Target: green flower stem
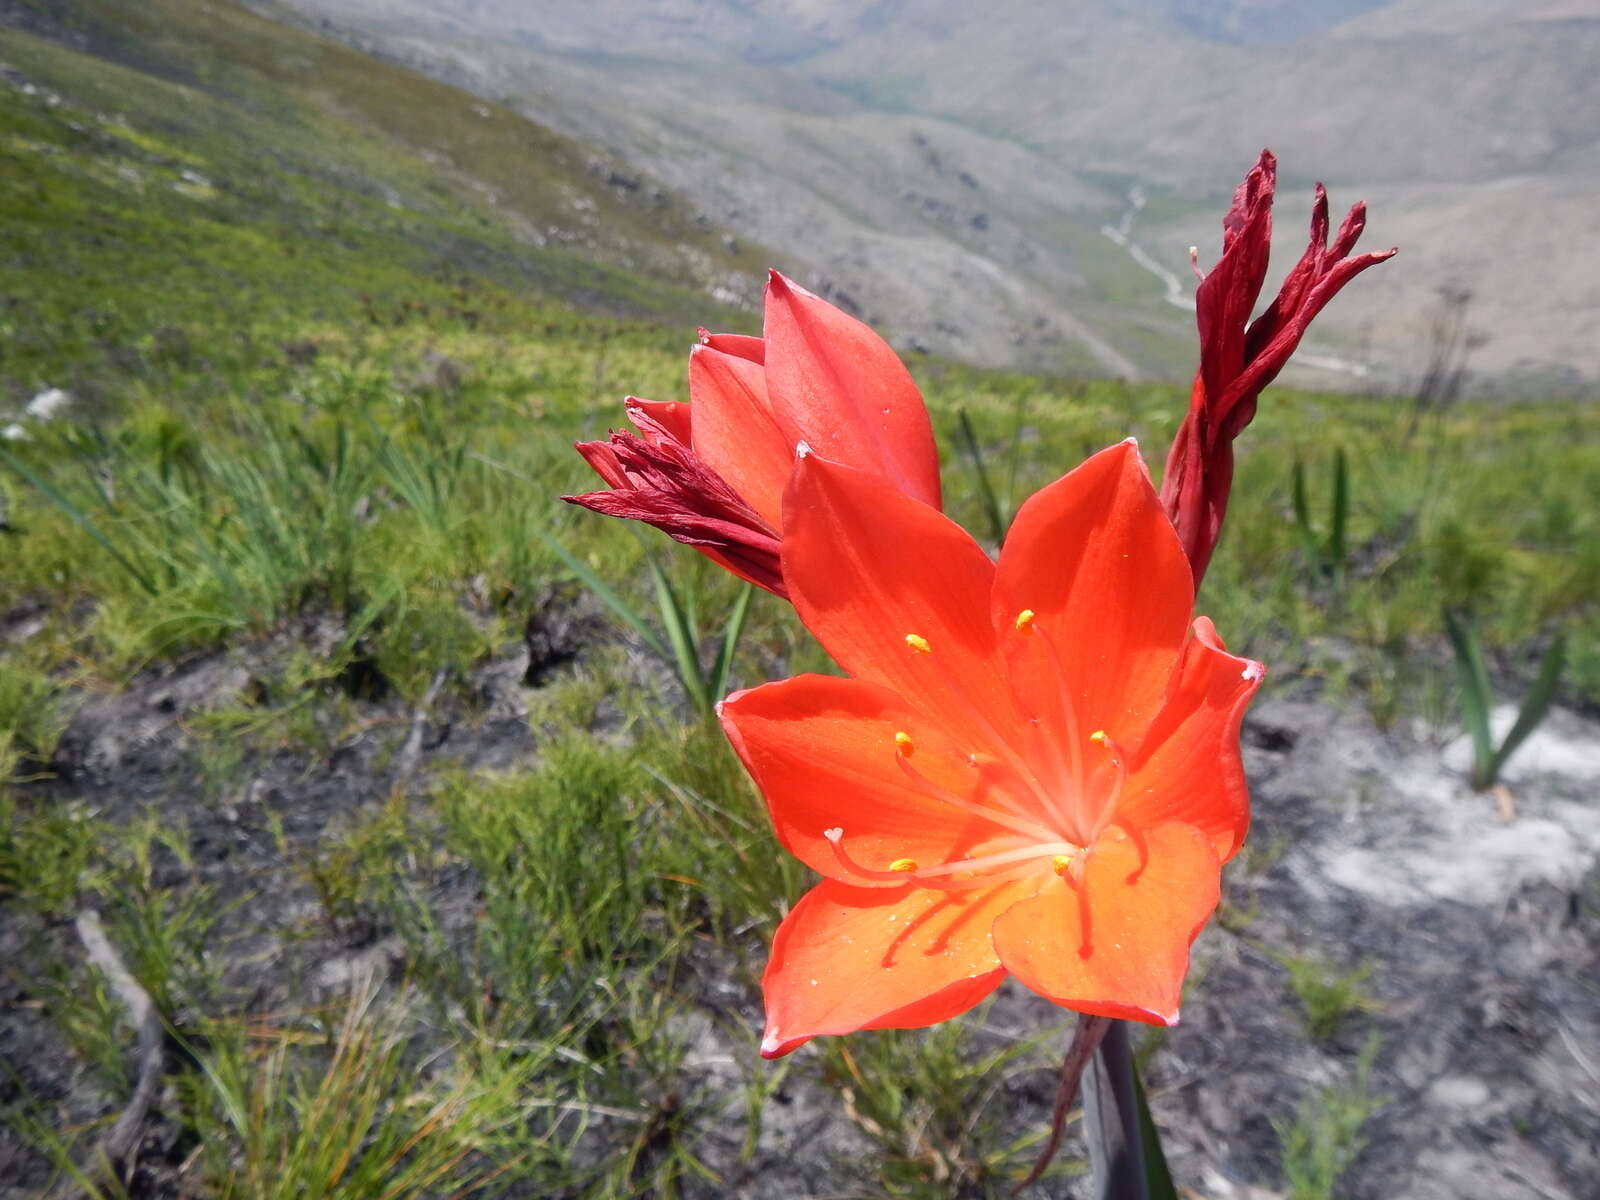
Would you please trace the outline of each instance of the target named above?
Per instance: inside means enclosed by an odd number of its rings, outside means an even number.
[[[1126,1021],[1112,1020],[1083,1079],[1084,1134],[1088,1149],[1091,1184],[1089,1195],[1094,1200],[1151,1200],[1144,1158],[1139,1115],[1139,1091]]]

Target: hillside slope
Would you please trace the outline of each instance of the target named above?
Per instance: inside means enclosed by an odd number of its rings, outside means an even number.
[[[737,248],[649,178],[505,108],[299,30],[269,22],[231,3],[158,0],[137,7],[85,1],[0,7],[0,58],[7,101],[0,107],[0,241],[9,266],[0,371],[17,391],[62,383],[111,345],[131,346],[200,307],[234,314],[241,329],[292,311],[302,317],[399,311],[406,305],[472,306],[463,289],[489,286],[508,296],[540,297],[612,314],[666,318],[690,326],[747,304],[757,291],[764,252]]]

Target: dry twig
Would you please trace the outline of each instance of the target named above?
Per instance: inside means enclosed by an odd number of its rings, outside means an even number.
[[[434,675],[425,696],[414,711],[408,735],[397,757],[394,776],[397,783],[403,783],[414,773],[420,762],[424,730],[430,712],[448,675],[448,668],[440,668]]]
[[[115,995],[123,1004],[136,1031],[139,1066],[136,1085],[132,1097],[106,1136],[97,1145],[91,1165],[117,1176],[135,1151],[147,1112],[155,1096],[164,1061],[164,1034],[158,1012],[148,992],[136,981],[105,934],[98,912],[86,908],[76,917],[75,926],[90,962],[105,975]]]

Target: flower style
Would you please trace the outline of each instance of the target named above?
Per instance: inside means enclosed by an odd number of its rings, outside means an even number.
[[[1248,801],[1237,741],[1243,710],[1264,672],[1259,664],[1228,654],[1205,618],[1191,624],[1193,585],[1184,554],[1131,441],[1102,452],[1031,498],[1019,512],[997,564],[956,524],[882,480],[808,454],[796,466],[784,503],[782,568],[800,618],[852,678],[804,675],[733,694],[718,709],[728,737],[763,793],[782,845],[825,877],[781,922],[765,978],[767,1022],[761,1053],[779,1057],[817,1035],[932,1024],[975,1006],[1010,972],[1045,998],[1087,1014],[1173,1024],[1191,943],[1218,902],[1220,865],[1236,852],[1248,824]]]
[[[927,412],[912,377],[889,346],[865,324],[772,271],[766,293],[763,338],[702,333],[689,362],[690,403],[650,402],[629,397],[625,409],[640,433],[612,432],[608,441],[579,443],[576,447],[612,490],[562,498],[601,513],[644,521],[693,546],[739,576],[780,595],[785,593],[778,552],[783,492],[794,464],[795,447],[803,441],[828,458],[878,474],[899,490],[936,510],[941,503],[937,453]]]
[[[1329,247],[1329,208],[1324,185],[1316,184],[1308,247],[1286,278],[1276,298],[1253,323],[1249,320],[1263,285],[1269,259],[1276,158],[1265,149],[1237,190],[1224,223],[1223,253],[1213,269],[1203,277],[1195,295],[1202,359],[1193,387],[1189,411],[1174,440],[1164,473],[1161,497],[1192,564],[1196,587],[1205,573],[1225,515],[1233,474],[1232,442],[1255,416],[1259,395],[1286,365],[1315,316],[1356,274],[1395,255],[1396,249],[1348,257],[1366,226],[1365,204],[1353,205]]]

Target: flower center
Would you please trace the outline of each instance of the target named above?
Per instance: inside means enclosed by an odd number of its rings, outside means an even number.
[[[953,890],[991,885],[1031,873],[1042,860],[1048,860],[1056,873],[1066,876],[1084,849],[1066,841],[1027,842],[984,855],[960,859],[925,867],[910,858],[899,858],[890,863],[887,870],[873,868],[859,862],[844,845],[844,829],[837,827],[822,831],[840,864],[853,875],[866,879]]]
[[[906,855],[880,866],[860,861],[846,845],[843,826],[822,831],[836,859],[848,875],[863,880],[952,891],[998,885],[1049,869],[1077,892],[1081,956],[1091,954],[1090,904],[1086,886],[1087,862],[1100,835],[1114,822],[1128,777],[1127,761],[1118,745],[1103,728],[1082,736],[1071,691],[1053,642],[1032,611],[1024,608],[1012,624],[1016,637],[1040,640],[1036,646],[1060,726],[1047,729],[1038,719],[1029,719],[1029,761],[1024,760],[992,723],[972,706],[980,734],[993,734],[991,746],[968,755],[968,764],[993,770],[959,792],[928,777],[911,762],[916,752],[915,740],[904,730],[893,733],[893,752],[898,769],[914,787],[941,805],[986,822],[994,835],[981,839],[981,852],[926,865]],[[1138,853],[1138,865],[1125,882],[1135,884],[1148,862],[1148,847],[1141,830],[1121,824]],[[937,661],[936,647],[920,634],[908,633],[903,639],[909,653],[919,658]],[[1107,760],[1086,770],[1085,758],[1091,746]]]
[[[1051,870],[1076,886],[1082,879],[1084,861],[1094,840],[1077,840],[1058,827],[1059,806],[1049,804],[1044,814],[1035,813],[996,787],[981,788],[981,799],[965,796],[930,779],[910,762],[916,751],[914,739],[903,730],[893,735],[895,762],[904,776],[919,790],[942,805],[970,815],[1004,831],[998,838],[986,839],[987,853],[953,859],[925,867],[912,857],[898,857],[882,868],[860,862],[844,844],[845,830],[839,826],[822,831],[838,862],[851,874],[862,879],[941,888],[949,890],[990,885],[1026,875],[1047,860]],[[1112,783],[1099,809],[1103,824],[1114,812],[1127,776],[1122,756],[1109,735],[1099,729],[1087,741],[1110,752]],[[1140,871],[1144,860],[1142,838],[1135,838],[1141,849]]]

